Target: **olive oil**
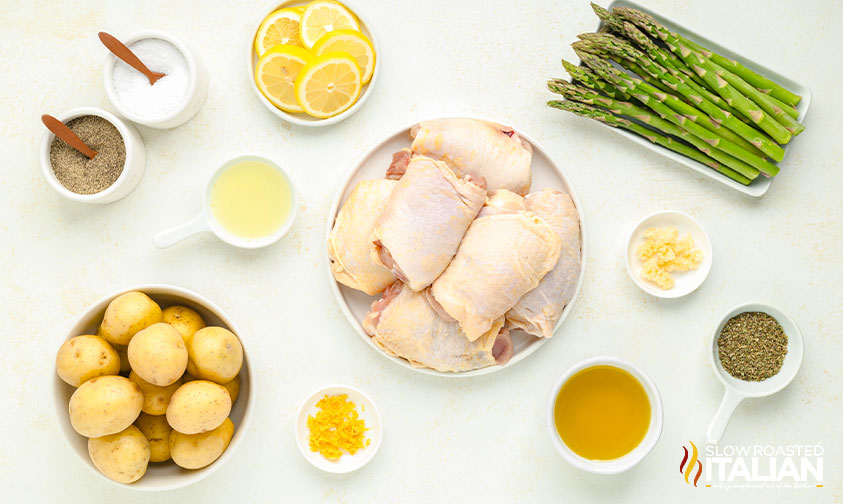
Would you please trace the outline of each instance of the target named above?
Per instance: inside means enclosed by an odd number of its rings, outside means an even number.
[[[272,166],[260,161],[250,160],[237,163],[228,168],[220,174],[211,190],[211,209],[216,220],[228,231],[242,238],[258,238],[271,235],[286,222],[292,211],[292,191],[284,176]]]
[[[651,406],[646,392],[640,382],[627,371],[613,366],[597,365],[577,372],[563,384],[556,398],[554,410],[555,427],[563,442],[574,452],[584,458],[592,460],[610,460],[619,458],[630,452],[644,439],[650,424]]]

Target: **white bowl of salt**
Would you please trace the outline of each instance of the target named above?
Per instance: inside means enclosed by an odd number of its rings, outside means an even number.
[[[188,121],[198,112],[206,97],[208,86],[208,72],[201,60],[184,42],[168,34],[155,30],[146,30],[135,34],[123,42],[152,72],[161,72],[167,75],[151,85],[147,77],[110,53],[107,57],[104,72],[104,83],[106,94],[113,105],[122,116],[135,123],[154,128],[164,129],[176,127]]]

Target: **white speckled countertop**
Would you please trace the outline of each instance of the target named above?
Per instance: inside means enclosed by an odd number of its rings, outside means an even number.
[[[843,502],[843,392],[841,330],[843,326],[843,229],[840,126],[843,104],[840,98],[843,4],[831,0],[811,2],[649,1],[646,6],[808,84],[815,93],[805,133],[798,138],[779,177],[761,200],[746,197],[619,137],[597,124],[546,108],[545,78],[564,75],[558,59],[575,57],[567,44],[597,25],[587,1],[391,2],[357,0],[375,25],[382,50],[380,80],[368,104],[351,119],[327,129],[304,129],[283,123],[260,104],[249,87],[243,52],[249,30],[267,1],[149,2],[63,1],[2,2],[0,128],[3,175],[0,179],[0,297],[4,312],[0,320],[0,430],[3,434],[0,480],[4,502],[589,502]],[[324,234],[329,203],[352,161],[388,132],[419,118],[463,113],[496,117],[522,128],[549,149],[574,181],[586,213],[590,247],[587,276],[575,310],[553,340],[526,361],[490,376],[448,381],[403,370],[372,351],[345,321],[331,294],[325,270]],[[52,410],[51,385],[56,350],[74,318],[98,297],[127,285],[155,282],[177,284],[212,298],[238,322],[251,353],[259,387],[251,430],[233,459],[209,479],[170,494],[141,494],[106,483],[80,464],[63,439]],[[123,37],[147,27],[171,32],[198,48],[212,73],[207,101],[194,120],[168,132],[139,127],[147,148],[147,172],[137,189],[122,201],[103,207],[75,204],[59,198],[41,177],[36,150],[43,131],[38,115],[90,104],[112,110],[102,87],[103,48],[95,35],[101,29]],[[720,316],[736,304],[763,299],[790,314],[802,330],[807,347],[803,367],[793,384],[775,397],[746,401],[736,412],[722,442],[729,444],[823,444],[824,487],[799,490],[692,488],[676,474],[685,442],[704,443],[704,431],[723,394],[706,356],[706,342]],[[660,387],[665,407],[664,432],[654,451],[635,469],[612,478],[586,474],[566,465],[552,445],[545,423],[547,397],[556,378],[574,361],[603,352],[627,358],[645,369]],[[266,153],[288,168],[302,200],[298,220],[286,240],[260,251],[236,250],[208,234],[164,251],[152,248],[153,233],[191,217],[199,208],[204,180],[220,161],[249,150]],[[371,394],[384,416],[385,441],[373,462],[357,473],[337,477],[316,471],[297,452],[292,428],[295,411],[311,390],[336,381],[356,386]],[[695,216],[709,232],[715,251],[713,271],[698,292],[678,300],[658,300],[642,293],[627,276],[622,256],[625,235],[638,219],[659,209],[677,209]]]

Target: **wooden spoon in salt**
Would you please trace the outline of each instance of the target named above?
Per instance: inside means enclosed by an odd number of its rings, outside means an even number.
[[[148,78],[150,85],[154,85],[156,81],[165,76],[166,74],[159,72],[152,72],[127,46],[111,35],[105,32],[99,32],[99,38],[104,45],[116,56],[143,74]]]
[[[42,121],[47,128],[58,137],[73,148],[77,150],[90,159],[97,155],[97,151],[95,151],[89,147],[67,126],[55,117],[48,114],[41,115]]]

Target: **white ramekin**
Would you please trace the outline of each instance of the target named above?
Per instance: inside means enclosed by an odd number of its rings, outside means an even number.
[[[181,125],[188,121],[198,112],[205,100],[208,88],[208,72],[200,57],[185,43],[172,35],[156,30],[145,30],[135,34],[123,41],[126,46],[143,39],[161,39],[174,45],[183,55],[187,63],[190,76],[189,88],[187,98],[180,107],[167,115],[156,117],[147,117],[139,116],[127,110],[114,92],[113,83],[113,70],[117,59],[110,51],[106,59],[103,77],[106,94],[113,105],[122,116],[135,123],[154,128],[163,129],[173,128]]]
[[[646,457],[656,444],[661,434],[663,422],[663,409],[660,394],[657,387],[650,377],[639,368],[624,360],[611,356],[598,356],[583,360],[573,365],[558,379],[549,398],[547,418],[549,430],[555,446],[566,461],[575,467],[590,472],[598,474],[615,474],[623,472],[633,467]],[[556,430],[554,412],[556,399],[562,387],[574,374],[587,368],[601,365],[610,366],[627,371],[641,383],[648,397],[651,408],[651,418],[647,433],[642,441],[632,451],[617,459],[604,461],[587,459],[575,453],[564,443]]]
[[[40,152],[40,162],[43,176],[54,190],[66,198],[77,202],[101,204],[115,202],[128,194],[139,184],[145,169],[146,158],[144,143],[136,129],[113,114],[102,109],[91,107],[79,107],[63,113],[56,117],[64,123],[82,116],[91,115],[100,117],[112,123],[119,131],[124,141],[126,152],[126,160],[122,172],[116,181],[103,191],[93,194],[85,195],[76,193],[63,186],[56,177],[50,161],[50,148],[55,135],[46,129],[42,137]]]
[[[377,81],[381,64],[381,53],[374,31],[372,23],[355,4],[347,0],[339,1],[358,18],[360,30],[371,42],[376,55],[376,64],[371,80],[364,85],[357,102],[344,112],[328,118],[320,118],[312,117],[304,113],[291,113],[283,111],[274,105],[262,94],[255,81],[255,70],[258,60],[254,47],[255,37],[262,21],[271,13],[279,9],[306,5],[308,0],[288,0],[275,2],[265,10],[249,32],[249,36],[246,46],[247,77],[254,92],[263,105],[271,112],[280,118],[293,124],[312,127],[327,126],[337,123],[349,117],[358,111],[369,98]]]

